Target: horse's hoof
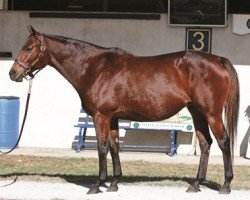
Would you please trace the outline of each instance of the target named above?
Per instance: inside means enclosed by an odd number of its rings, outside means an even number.
[[[98,188],[90,188],[88,192],[86,193],[89,194],[95,194],[103,192]]]
[[[196,193],[201,191],[199,188],[192,185],[190,185],[188,189],[187,188],[186,192],[191,193]]]
[[[229,194],[231,191],[231,189],[229,188],[222,187],[219,192],[219,194]]]
[[[118,186],[116,185],[114,185],[116,186],[110,185],[107,190],[107,192],[117,192],[118,190]]]

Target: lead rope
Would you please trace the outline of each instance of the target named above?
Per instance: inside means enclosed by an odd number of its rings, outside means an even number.
[[[26,102],[24,115],[23,118],[22,126],[21,127],[19,136],[16,143],[12,149],[9,149],[11,150],[5,152],[1,151],[0,152],[2,154],[7,154],[13,151],[18,145],[22,135],[26,119],[28,111],[30,96],[31,96],[32,82],[33,78],[30,78],[29,81],[29,88],[28,90]]]

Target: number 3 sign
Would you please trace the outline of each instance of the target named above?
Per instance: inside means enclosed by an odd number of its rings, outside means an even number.
[[[211,29],[197,29],[187,28],[186,31],[186,49],[189,50],[193,50],[202,51],[210,53],[211,51]]]

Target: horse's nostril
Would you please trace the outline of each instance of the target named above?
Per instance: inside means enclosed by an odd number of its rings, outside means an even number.
[[[12,76],[15,72],[12,70],[9,71],[9,76]]]
[[[14,70],[10,70],[9,73],[10,79],[13,80],[14,80],[15,74],[16,74]]]

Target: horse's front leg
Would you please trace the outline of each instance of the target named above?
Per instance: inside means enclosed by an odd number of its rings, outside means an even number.
[[[113,168],[113,172],[114,176],[113,180],[110,185],[107,191],[110,192],[115,192],[118,190],[118,186],[117,185],[122,175],[122,171],[120,162],[119,153],[119,134],[118,119],[113,119],[111,122],[110,134],[109,141],[110,151],[112,158]]]
[[[99,187],[104,183],[107,177],[107,156],[109,144],[108,141],[110,130],[110,122],[111,122],[110,118],[98,112],[98,113],[93,116],[96,132],[97,142],[98,151],[99,161],[99,176],[97,182],[92,186],[88,192],[88,194],[95,194],[99,192],[101,192],[100,191]]]

